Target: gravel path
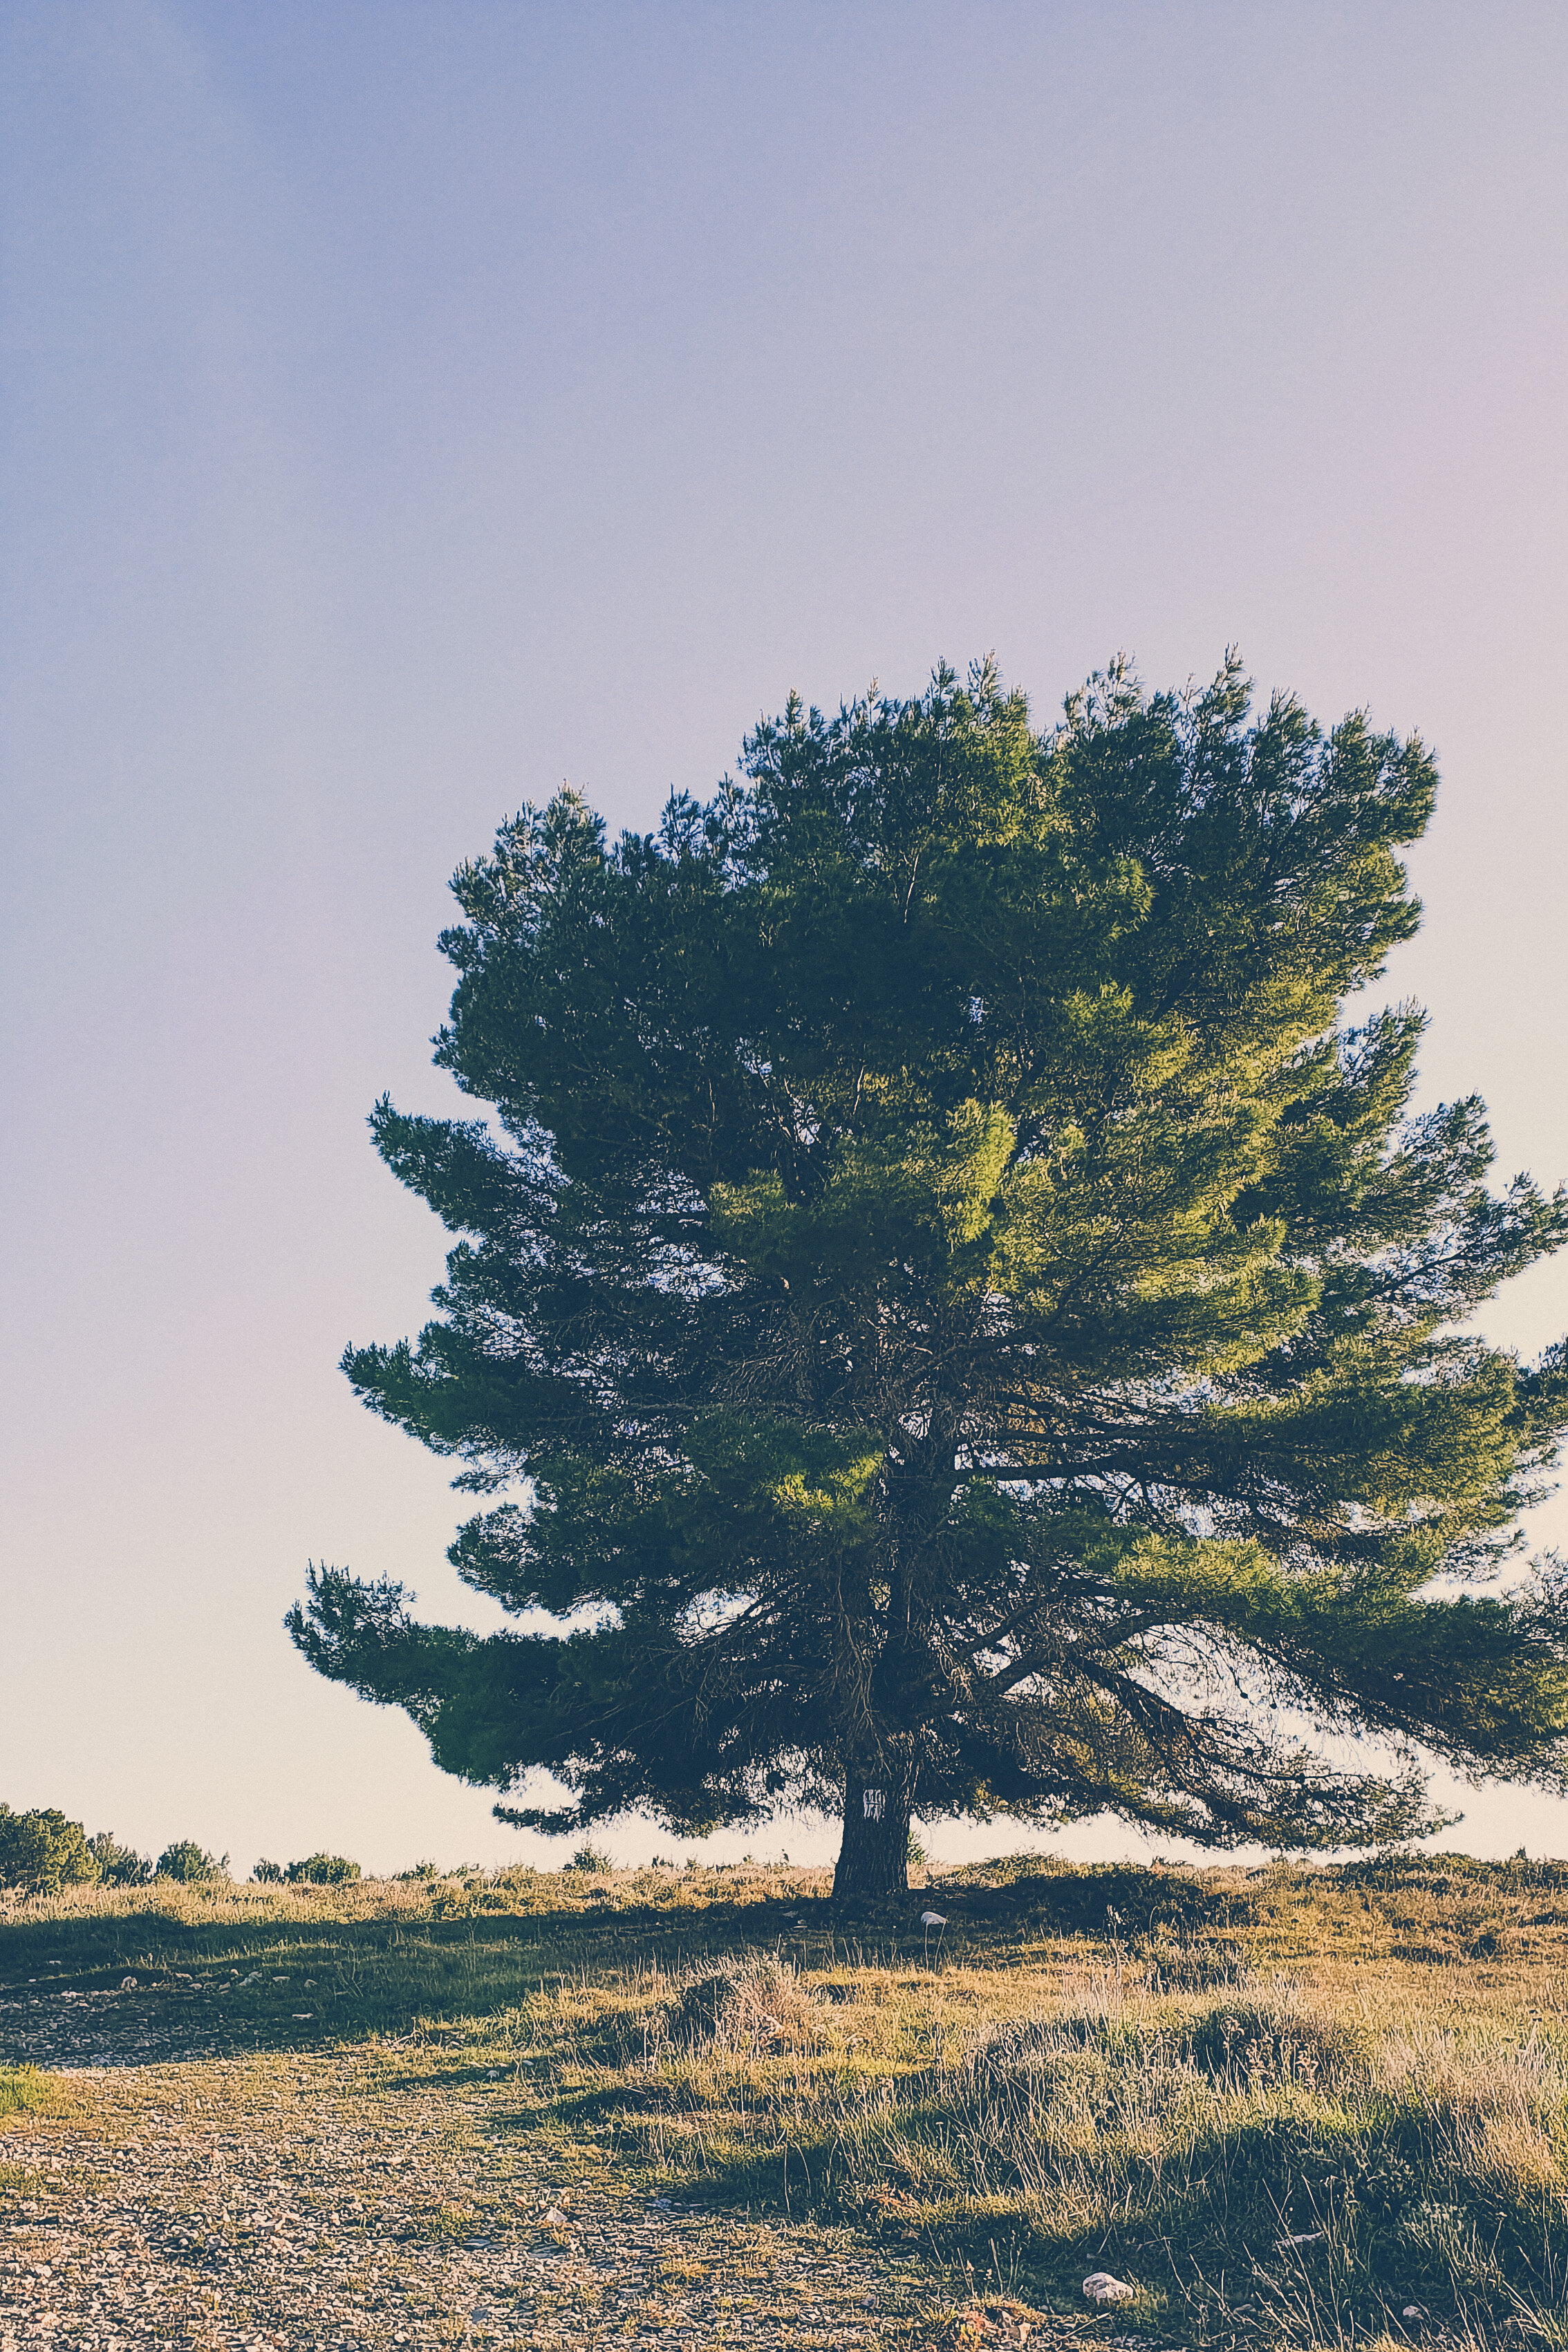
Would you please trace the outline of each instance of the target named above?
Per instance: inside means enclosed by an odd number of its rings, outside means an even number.
[[[73,2070],[139,2066],[163,2061],[194,2061],[256,2050],[258,2036],[225,2015],[222,1980],[210,1975],[169,1982],[130,1979],[117,1990],[0,1990],[0,2063],[31,2063],[42,2068]]]
[[[941,2346],[973,2352],[1089,2337],[1104,2352],[1153,2352],[1150,2344],[1088,2321],[1000,2303],[953,2311],[926,2267],[810,2221],[784,2224],[631,2191],[594,2141],[563,2138],[523,2069],[487,2069],[420,2038],[258,2051],[256,2022],[225,2015],[232,1979],[212,1972],[79,1992],[45,1979],[0,1992],[0,2064],[31,2063],[54,2074],[65,2105],[0,2121],[0,2351],[123,2352],[151,2345],[205,2352],[371,2352],[399,2346],[704,2352],[704,2347],[758,2346],[773,2352],[910,2352]],[[300,2013],[292,2031],[308,2036],[317,2021]]]
[[[763,2223],[629,2195],[587,2151],[556,2147],[536,2126],[528,2088],[513,2077],[462,2082],[420,2076],[414,2055],[384,2043],[367,2051],[220,2058],[89,2068],[68,2074],[68,2112],[14,2120],[0,2135],[0,2352],[42,2343],[83,2352],[156,2343],[191,2347],[388,2346],[900,2347],[921,2338],[916,2313],[931,2282],[910,2266],[896,2267],[847,2233]],[[103,2037],[81,2008],[78,2043]]]

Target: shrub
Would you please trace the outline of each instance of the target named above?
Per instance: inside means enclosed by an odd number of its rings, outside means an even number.
[[[288,1866],[287,1879],[291,1884],[332,1885],[349,1884],[360,1879],[362,1873],[360,1864],[346,1857],[319,1852]]]
[[[174,1841],[160,1855],[155,1867],[155,1875],[188,1884],[204,1883],[227,1877],[228,1856],[215,1857],[193,1840]]]
[[[680,2048],[753,2051],[779,2042],[799,2044],[816,2039],[822,2011],[792,1967],[769,1954],[752,1952],[721,1963],[698,1963],[678,1982],[680,1990],[661,2021],[661,2038]]]
[[[1367,2063],[1369,2035],[1354,2021],[1332,2015],[1315,2014],[1279,1994],[1228,2002],[1193,2020],[1190,2029],[1190,2052],[1194,2063],[1212,2078],[1235,2087],[1244,2085],[1255,2092],[1289,2083],[1327,2088],[1338,2085]]]
[[[105,1831],[97,1833],[88,1841],[88,1847],[96,1865],[99,1881],[107,1886],[129,1886],[144,1885],[152,1879],[153,1873],[151,1858],[116,1842],[112,1832]]]
[[[83,1824],[68,1821],[62,1812],[51,1809],[18,1813],[0,1803],[0,1885],[19,1887],[26,1893],[54,1893],[67,1884],[91,1884],[99,1877],[99,1867],[89,1846]]]
[[[285,1881],[287,1874],[283,1865],[269,1860],[258,1859],[253,1868],[251,1876],[254,1883],[261,1885],[279,1885]]]
[[[566,1867],[574,1871],[594,1874],[608,1874],[613,1867],[609,1855],[586,1843],[574,1853]]]
[[[434,1861],[424,1860],[395,1874],[400,1882],[428,1881],[438,1878],[443,1874],[439,1867]]]

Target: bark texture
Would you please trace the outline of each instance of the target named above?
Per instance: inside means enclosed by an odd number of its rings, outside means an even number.
[[[903,1898],[908,1894],[908,1856],[911,1801],[907,1786],[873,1777],[873,1773],[852,1770],[847,1774],[842,1843],[834,1880],[834,1900],[839,1904],[875,1905]]]

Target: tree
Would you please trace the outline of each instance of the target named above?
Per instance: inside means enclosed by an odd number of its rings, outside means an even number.
[[[119,1843],[111,1831],[97,1832],[86,1842],[100,1884],[111,1886],[139,1885],[150,1883],[153,1874],[153,1867],[150,1857]]]
[[[384,1160],[460,1235],[418,1343],[349,1348],[342,1367],[369,1406],[460,1465],[458,1486],[492,1497],[450,1549],[461,1576],[528,1622],[490,1637],[416,1622],[402,1587],[322,1568],[289,1630],[319,1670],[414,1717],[443,1768],[508,1792],[542,1767],[567,1801],[496,1806],[501,1819],[565,1832],[635,1807],[698,1833],[799,1800],[843,1809],[838,1894],[877,1898],[904,1888],[911,1808],[1059,1819],[1101,1811],[1198,1841],[1336,1849],[1414,1834],[1433,1823],[1419,1750],[1471,1775],[1568,1777],[1568,1594],[1555,1563],[1506,1575],[1568,1411],[1564,1350],[1527,1368],[1459,1328],[1479,1302],[1568,1234],[1568,1203],[1521,1179],[1496,1192],[1479,1100],[1406,1117],[1424,1016],[1412,1005],[1343,1016],[1419,919],[1395,852],[1424,831],[1436,782],[1430,755],[1351,716],[1326,735],[1287,697],[1251,720],[1249,688],[1233,658],[1205,691],[1148,696],[1123,665],[1090,681],[1044,734],[990,666],[825,717],[793,698],[709,803],[672,795],[657,834],[617,841],[572,792],[521,814],[453,883],[463,919],[441,941],[459,977],[436,1058],[500,1125],[374,1111]],[[1335,1735],[1379,1743],[1358,1769]]]
[[[54,1894],[66,1885],[93,1883],[100,1873],[82,1823],[70,1821],[58,1808],[15,1812],[8,1804],[0,1803],[0,1885],[15,1886],[28,1894]]]
[[[204,1884],[227,1878],[228,1856],[216,1857],[194,1840],[173,1841],[159,1856],[155,1867],[155,1876],[189,1884]]]
[[[362,1875],[361,1865],[351,1858],[318,1852],[303,1859],[290,1864],[282,1874],[289,1884],[337,1885],[357,1882]]]

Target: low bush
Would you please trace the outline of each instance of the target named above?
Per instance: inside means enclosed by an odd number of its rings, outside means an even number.
[[[99,1883],[110,1887],[142,1885],[153,1880],[153,1869],[151,1858],[118,1843],[112,1832],[105,1831],[94,1834],[88,1842],[88,1847],[96,1865]]]
[[[100,1874],[82,1825],[53,1808],[16,1813],[6,1804],[0,1803],[0,1885],[20,1888],[26,1894],[55,1894],[66,1885],[96,1883]]]
[[[227,1877],[228,1856],[216,1857],[193,1840],[174,1841],[160,1855],[155,1867],[155,1876],[187,1884],[201,1884]]]
[[[608,1874],[613,1867],[610,1856],[586,1843],[575,1851],[566,1867],[571,1870],[595,1875]]]
[[[361,1864],[346,1857],[320,1852],[288,1865],[286,1875],[289,1883],[340,1885],[357,1882],[362,1876]]]
[[[1189,2053],[1199,2068],[1230,2089],[1265,2090],[1290,2084],[1331,2090],[1366,2069],[1372,2044],[1369,2033],[1353,2020],[1304,2010],[1278,1992],[1257,1999],[1231,2001],[1196,2017],[1190,2030]]]
[[[821,2017],[820,2006],[802,1984],[794,1968],[766,1953],[754,1953],[720,1963],[700,1963],[688,1973],[665,2011],[655,2038],[682,2049],[756,2052],[779,2043],[803,2044],[815,2040]]]
[[[284,1865],[267,1859],[258,1859],[253,1868],[251,1875],[253,1882],[259,1885],[272,1885],[284,1884],[288,1874]]]

